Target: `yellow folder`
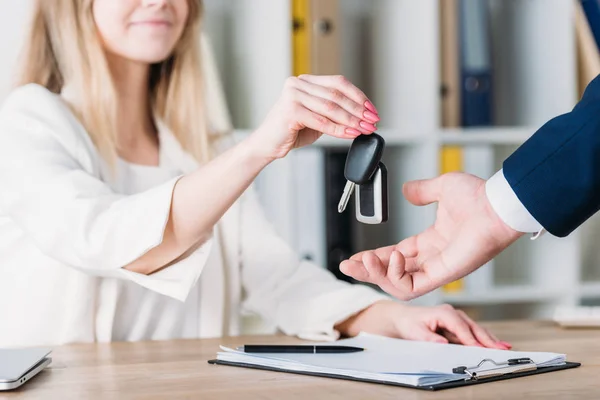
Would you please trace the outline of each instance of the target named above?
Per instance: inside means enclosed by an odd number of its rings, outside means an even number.
[[[339,0],[292,0],[291,4],[293,28],[292,39],[293,75],[308,74],[331,75],[340,73],[340,47],[339,24]]]
[[[461,116],[459,49],[459,25],[458,0],[439,0],[440,20],[440,45],[441,68],[440,73],[442,85],[441,114],[442,126],[448,128],[459,127],[461,123]],[[458,146],[443,146],[440,155],[440,173],[446,173],[462,170],[463,163],[462,156],[462,149]],[[464,281],[461,279],[443,286],[442,290],[446,292],[458,292],[464,290]]]

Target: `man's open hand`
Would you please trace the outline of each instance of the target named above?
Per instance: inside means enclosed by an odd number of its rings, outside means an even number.
[[[359,280],[375,284],[393,296],[403,300],[411,299],[429,292],[445,284],[465,276],[483,265],[523,235],[507,226],[497,215],[488,201],[485,190],[485,181],[475,176],[463,173],[449,173],[433,179],[409,182],[404,185],[403,192],[408,201],[415,205],[421,206],[437,202],[438,206],[435,224],[418,235],[406,239],[395,245],[359,253],[341,263],[340,270],[345,274]]]

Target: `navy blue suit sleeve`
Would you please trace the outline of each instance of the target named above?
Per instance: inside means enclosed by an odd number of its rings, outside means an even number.
[[[556,236],[563,237],[568,235],[600,209],[600,76],[594,79],[587,87],[583,97],[571,112],[559,116],[546,123],[527,141],[514,152],[503,164],[504,176],[521,202],[531,214],[547,231]]]

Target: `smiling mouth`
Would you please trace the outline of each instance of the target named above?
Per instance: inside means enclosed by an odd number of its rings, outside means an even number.
[[[147,21],[140,21],[131,23],[132,26],[146,26],[165,27],[169,27],[173,25],[168,21],[160,20],[149,20]]]

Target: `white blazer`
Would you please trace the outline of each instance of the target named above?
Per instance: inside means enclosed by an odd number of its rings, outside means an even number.
[[[299,259],[265,219],[254,192],[250,189],[232,206],[214,228],[212,237],[191,255],[150,276],[134,273],[121,268],[161,243],[169,213],[172,192],[178,176],[141,193],[125,194],[114,187],[108,168],[84,129],[61,97],[40,86],[32,84],[14,90],[5,101],[0,116],[0,347],[43,345],[56,345],[73,342],[211,337],[241,334],[240,319],[242,312],[257,313],[267,322],[288,334],[309,338],[336,338],[334,325],[373,303],[387,297],[367,287],[341,282],[324,269]],[[183,175],[199,167],[165,127],[159,127],[160,153],[178,166]]]

